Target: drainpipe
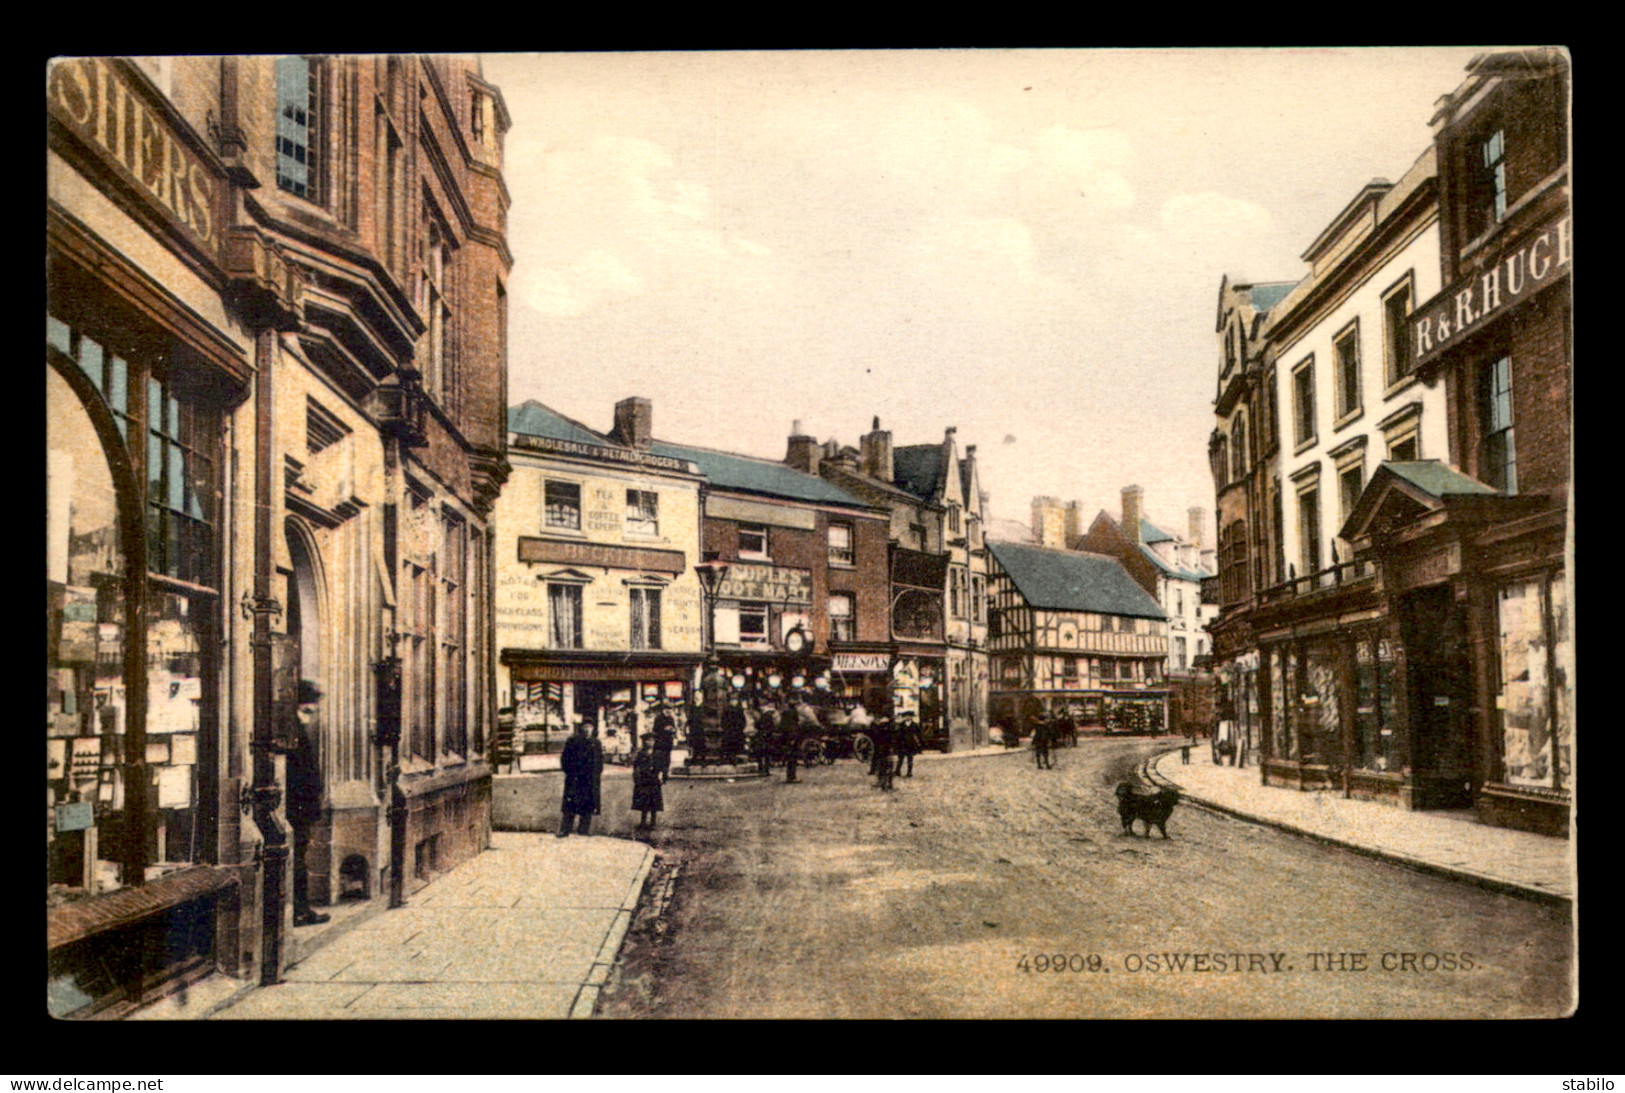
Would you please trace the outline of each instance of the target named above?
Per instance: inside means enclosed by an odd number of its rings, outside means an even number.
[[[252,598],[244,607],[252,616],[253,705],[252,754],[252,815],[263,840],[261,986],[279,982],[282,953],[282,911],[290,850],[285,830],[274,812],[282,800],[274,759],[274,660],[271,615],[281,615],[282,607],[272,593],[272,511],[275,483],[273,471],[273,369],[277,334],[271,329],[261,329],[255,336],[255,453],[253,583]]]

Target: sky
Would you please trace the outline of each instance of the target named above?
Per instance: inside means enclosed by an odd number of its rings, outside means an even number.
[[[937,443],[952,425],[961,447],[974,444],[990,517],[1025,522],[1038,493],[1117,515],[1122,486],[1141,485],[1148,517],[1183,534],[1190,506],[1208,509],[1207,546],[1215,494],[1206,456],[1217,379],[1216,304],[1220,280],[1298,281],[1308,270],[1300,254],[1371,178],[1398,179],[1428,147],[1433,103],[1460,85],[1477,46],[1242,50],[978,50],[517,54],[484,55],[484,75],[500,88],[511,118],[503,169],[510,195],[509,392],[513,404],[532,398],[603,432],[622,397],[650,398],[656,437],[781,460],[792,428],[854,447],[877,415],[896,445]]]

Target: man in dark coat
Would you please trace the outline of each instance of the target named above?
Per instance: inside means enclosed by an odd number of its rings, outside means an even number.
[[[663,710],[654,718],[653,729],[653,755],[662,782],[668,781],[671,758],[676,739],[674,719],[668,711]]]
[[[765,775],[770,774],[770,755],[777,742],[777,728],[775,714],[770,706],[765,706],[758,713],[751,742],[751,752],[756,761],[758,773]]]
[[[315,722],[322,693],[315,683],[304,679],[299,685],[296,734],[293,746],[287,755],[287,798],[285,811],[292,833],[294,924],[299,925],[319,924],[330,920],[328,915],[314,911],[309,902],[307,857],[311,828],[320,818],[323,793],[323,781],[314,736]]]
[[[723,762],[731,762],[745,750],[746,715],[742,706],[736,701],[731,703],[722,711],[720,726],[720,757]]]
[[[558,837],[565,837],[572,833],[572,826],[580,834],[589,834],[591,817],[599,810],[599,776],[601,769],[601,760],[583,722],[577,720],[572,736],[566,740],[559,762],[565,779],[561,807],[563,819]]]
[[[642,738],[640,750],[635,754],[632,763],[633,790],[631,807],[641,813],[639,828],[652,828],[656,821],[656,816],[663,808],[663,792],[659,769],[653,750],[654,739],[652,733],[645,733]]]
[[[896,742],[897,752],[896,770],[899,775],[912,778],[914,758],[924,748],[918,724],[911,718],[904,720],[898,731]]]
[[[873,736],[874,755],[873,767],[878,776],[877,787],[883,790],[893,790],[895,743],[895,733],[890,720],[882,720],[873,724],[870,729]]]

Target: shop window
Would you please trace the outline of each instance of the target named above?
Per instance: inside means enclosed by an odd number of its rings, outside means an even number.
[[[131,829],[124,815],[120,742],[125,738],[128,695],[123,670],[127,624],[125,591],[126,575],[116,488],[95,427],[70,385],[48,367],[46,432],[47,660],[47,803],[53,818],[47,829],[47,880],[51,903],[121,886],[116,863],[121,857],[114,833]]]
[[[1300,449],[1316,440],[1314,358],[1312,354],[1296,367],[1292,374],[1294,407],[1295,443]]]
[[[854,597],[848,593],[831,593],[828,597],[827,604],[830,627],[830,641],[850,642],[855,640],[855,616]]]
[[[1382,302],[1384,319],[1384,364],[1386,385],[1392,386],[1410,374],[1414,369],[1410,328],[1413,303],[1413,291],[1411,277],[1408,273],[1404,281],[1385,295]]]
[[[175,369],[173,354],[124,356],[109,349],[102,335],[47,317],[47,415],[48,799],[55,815],[48,841],[48,875],[65,901],[141,882],[195,856],[198,800],[210,787],[205,717],[218,655],[216,467],[220,456],[220,414],[205,398],[212,389]],[[121,499],[91,409],[107,414],[123,442],[118,458],[136,476],[127,483],[136,496]],[[144,695],[146,744],[140,756],[128,754],[129,711],[135,691]],[[124,533],[134,530],[145,540],[146,573],[127,570]],[[133,581],[146,581],[147,611],[133,618],[126,608]],[[136,764],[153,779],[144,794],[130,793],[124,775]],[[100,406],[87,406],[67,378],[76,371],[88,381]],[[126,647],[131,643],[146,650],[134,675],[126,675]],[[140,513],[140,529],[125,529],[121,522],[125,513]],[[128,874],[138,861],[146,873]]]
[[[1355,745],[1354,766],[1359,769],[1383,772],[1397,769],[1399,760],[1395,745],[1395,727],[1400,723],[1399,690],[1402,680],[1395,643],[1384,638],[1368,636],[1355,641]]]
[[[545,523],[547,527],[575,531],[581,530],[581,502],[580,485],[576,483],[549,480],[545,485]]]
[[[661,648],[661,597],[659,588],[631,587],[630,592],[630,619],[631,649],[636,650],[657,650]]]
[[[827,530],[828,552],[828,563],[835,566],[850,567],[854,566],[854,557],[852,541],[852,525],[843,523],[829,523]]]
[[[1481,433],[1479,449],[1479,477],[1487,484],[1510,493],[1517,493],[1516,453],[1509,357],[1503,356],[1483,366],[1480,373],[1478,398]]]
[[[1562,575],[1550,579],[1531,579],[1502,587],[1497,596],[1498,649],[1500,665],[1503,779],[1509,784],[1566,790],[1571,783],[1573,720],[1572,689],[1573,645]]]
[[[279,188],[307,200],[320,200],[319,169],[322,165],[320,149],[321,127],[321,63],[319,59],[300,56],[288,56],[277,59],[275,72],[277,101],[276,139],[276,178]]]
[[[548,583],[551,648],[559,649],[579,649],[583,647],[582,588],[579,584]]]
[[[625,531],[630,535],[653,537],[659,536],[658,495],[655,491],[628,489],[626,493],[626,518]]]
[[[756,525],[741,525],[738,530],[738,554],[741,559],[758,560],[770,560],[768,530],[766,526]]]
[[[1333,345],[1337,391],[1337,416],[1340,424],[1357,415],[1362,408],[1361,371],[1358,320],[1337,335]]]

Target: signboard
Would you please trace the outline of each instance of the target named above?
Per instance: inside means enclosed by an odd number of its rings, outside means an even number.
[[[87,830],[94,825],[92,802],[71,802],[57,805],[55,809],[56,831],[61,832]]]
[[[768,601],[786,603],[810,604],[812,600],[812,575],[810,570],[749,563],[735,562],[729,564],[725,577],[718,584],[717,599]]]
[[[559,541],[526,537],[521,537],[518,542],[518,560],[522,562],[570,564],[681,574],[686,566],[686,557],[683,551],[651,548],[626,547],[604,544]]]
[[[656,455],[636,449],[606,446],[517,433],[513,438],[511,447],[524,450],[582,457],[599,461],[684,472],[689,472],[689,464],[685,461]]]
[[[848,673],[876,673],[889,671],[890,657],[885,653],[846,653],[836,652],[832,658],[832,667],[834,671]]]
[[[1564,215],[1542,227],[1522,245],[1499,256],[1495,263],[1448,288],[1415,313],[1412,319],[1412,340],[1417,365],[1438,357],[1522,297],[1531,294],[1567,273],[1572,259],[1571,216]]]
[[[167,103],[149,93],[121,62],[102,58],[56,59],[49,68],[47,99],[50,114],[128,182],[166,220],[211,256],[218,249],[218,172],[199,152]]]

